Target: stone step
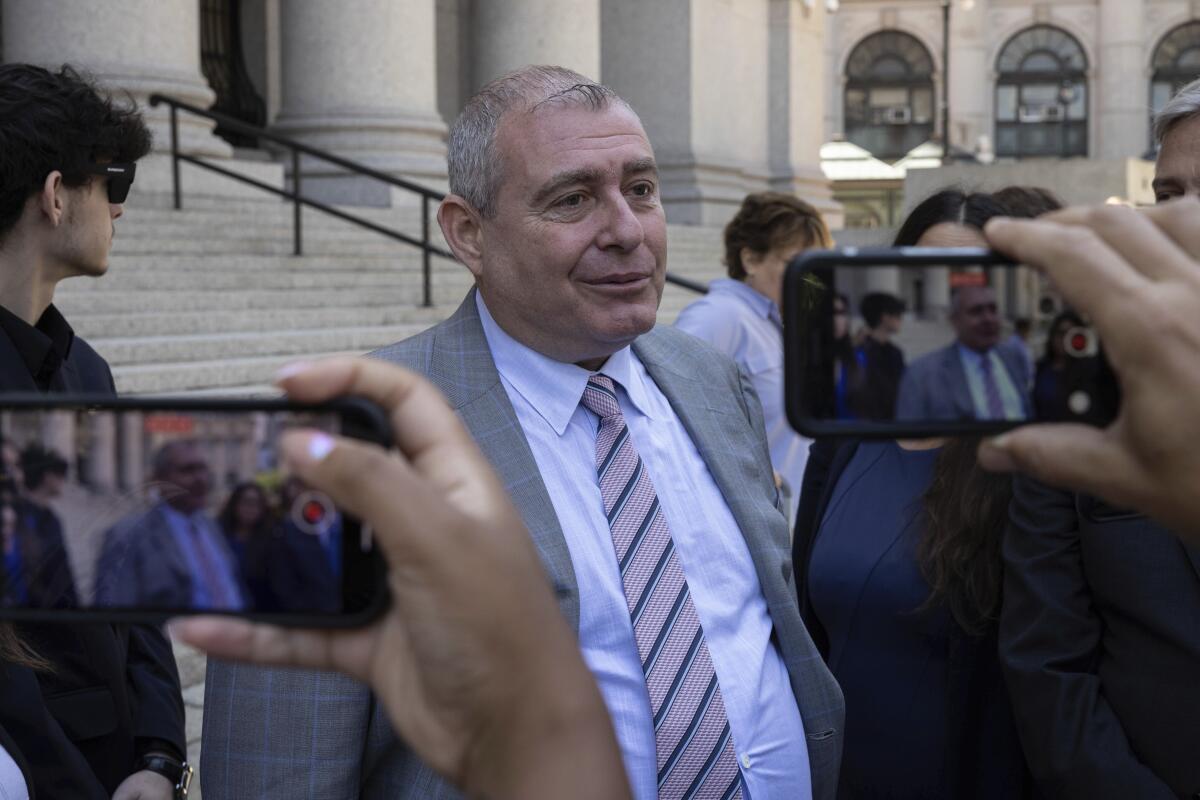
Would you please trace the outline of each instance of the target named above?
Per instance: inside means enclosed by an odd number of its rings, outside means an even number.
[[[404,287],[420,286],[421,274],[406,268],[383,270],[378,269],[326,271],[267,270],[210,270],[199,272],[119,269],[96,281],[68,281],[56,294],[56,298],[86,296],[98,292],[161,290],[191,291],[196,290],[243,290],[266,289],[284,290],[329,288]],[[443,280],[459,276],[434,276]]]
[[[125,313],[87,315],[71,320],[76,332],[90,341],[94,339],[180,335],[196,335],[217,332],[262,332],[379,326],[409,325],[427,321],[431,324],[451,314],[463,298],[461,293],[453,297],[442,298],[436,308],[429,309],[397,304],[355,308],[336,308],[320,307],[308,309],[268,308],[253,312],[220,310],[133,314]]]
[[[304,356],[310,353],[337,351],[365,352],[413,336],[433,324],[428,319],[405,324],[384,326],[260,332],[222,333],[179,336],[121,337],[88,340],[90,344],[114,367],[135,364],[206,361],[275,355]]]
[[[225,359],[179,363],[163,363],[128,365],[113,368],[113,374],[118,392],[122,394],[157,394],[196,390],[269,384],[280,368],[296,359],[295,355],[273,355],[238,359]],[[358,355],[359,351],[336,351],[306,354],[306,359],[316,359],[337,355]]]
[[[398,269],[421,270],[421,260],[415,252],[400,249],[389,255],[315,255],[298,257],[289,255],[260,255],[240,253],[226,254],[214,257],[191,253],[183,254],[124,254],[111,257],[108,273],[113,274],[126,270],[179,271],[201,273],[217,270],[234,271],[291,271],[295,272],[318,271],[393,270]],[[439,273],[466,273],[465,268],[457,262],[435,257],[432,262],[435,277]],[[62,286],[68,286],[75,281],[69,281]]]
[[[315,308],[361,308],[379,306],[395,307],[420,303],[419,294],[409,287],[379,286],[347,289],[337,288],[278,290],[161,290],[64,292],[56,298],[56,303],[68,318],[77,319],[87,316],[120,313],[132,314],[177,311],[219,310],[224,311],[288,308],[293,310]]]
[[[175,238],[123,238],[114,244],[111,258],[122,258],[128,255],[154,254],[159,255],[205,254],[210,256],[232,254],[292,256],[294,244],[290,238],[273,238],[205,239],[198,236],[179,236]],[[377,235],[372,239],[314,239],[306,237],[302,243],[302,256],[321,256],[370,255],[421,258],[421,249],[412,245]],[[430,242],[435,247],[445,247],[438,239]]]

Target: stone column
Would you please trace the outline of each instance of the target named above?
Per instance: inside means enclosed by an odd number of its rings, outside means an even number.
[[[1148,148],[1148,131],[1149,85],[1144,58],[1144,22],[1146,14],[1145,0],[1100,0],[1100,31],[1097,64],[1090,65],[1099,77],[1091,99],[1093,108],[1099,113],[1097,143],[1092,149],[1091,156],[1110,159],[1140,157]]]
[[[670,222],[719,226],[729,220],[747,191],[766,189],[770,175],[768,148],[768,83],[769,3],[765,0],[732,3],[727,0],[660,0],[640,3],[603,3],[601,7],[601,69],[603,81],[628,100],[639,114],[657,154],[662,194]],[[822,125],[822,110],[813,108],[812,125]]]
[[[140,105],[146,106],[150,93],[161,93],[203,108],[209,107],[216,98],[200,71],[200,37],[199,6],[198,0],[108,0],[102,3],[81,3],[74,0],[3,0],[3,54],[8,62],[30,62],[53,68],[66,62],[93,74],[105,87],[116,92],[129,92]],[[198,155],[229,156],[232,151],[228,144],[211,134],[213,124],[204,118],[180,114],[180,149]],[[154,136],[156,150],[167,151],[170,145],[167,109],[162,107],[143,109]]]
[[[946,267],[930,267],[924,269],[925,301],[925,319],[940,321],[946,319],[949,313],[950,305],[950,270]]]
[[[143,417],[141,412],[127,411],[119,417],[119,430],[121,461],[121,485],[126,491],[133,492],[138,491],[146,480],[145,447],[143,433]]]
[[[320,0],[289,0],[281,9],[281,108],[274,127],[277,132],[372,167],[421,182],[433,188],[445,189],[445,125],[437,111],[434,0],[356,0],[352,6]],[[354,177],[322,161],[305,159],[302,168],[306,195],[330,202],[387,205],[391,203],[392,190],[377,181]]]
[[[114,416],[107,414],[98,414],[90,419],[90,436],[89,447],[85,461],[86,479],[91,488],[107,492],[116,489],[118,485],[116,447],[117,449],[116,422]]]
[[[474,3],[471,25],[472,91],[510,70],[529,64],[546,64],[567,67],[596,80],[601,78],[600,35],[600,0],[487,0]]]
[[[985,28],[988,12],[988,0],[976,0],[970,8],[960,0],[955,0],[951,8],[950,43],[950,143],[972,153],[977,149],[980,135],[992,136],[991,117],[994,96],[988,85],[991,67],[988,63],[988,41]]]
[[[820,149],[825,139],[825,121],[823,111],[827,106],[826,55],[823,48],[826,31],[826,16],[824,4],[819,2],[808,8],[797,0],[769,0],[768,91],[769,117],[767,126],[771,189],[792,193],[810,202],[822,212],[831,228],[841,228],[843,221],[841,206],[833,200],[831,187],[820,167]]]

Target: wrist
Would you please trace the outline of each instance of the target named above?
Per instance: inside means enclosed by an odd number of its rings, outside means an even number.
[[[174,787],[176,797],[186,798],[188,788],[192,779],[193,768],[183,760],[177,758],[165,752],[153,751],[141,755],[135,763],[134,772],[148,771],[163,776]]]

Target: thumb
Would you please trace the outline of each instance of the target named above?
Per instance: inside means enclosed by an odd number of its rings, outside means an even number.
[[[978,453],[979,463],[986,469],[999,472],[1020,471],[1046,484],[1117,500],[1127,499],[1131,494],[1131,484],[1140,478],[1140,472],[1109,431],[1082,424],[1028,425],[981,443]]]

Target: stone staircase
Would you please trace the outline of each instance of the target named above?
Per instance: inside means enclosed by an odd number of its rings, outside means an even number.
[[[419,250],[313,210],[303,212],[304,256],[292,256],[291,206],[275,199],[186,197],[184,211],[172,210],[169,194],[147,193],[137,196],[119,221],[108,274],[98,279],[77,279],[61,284],[55,300],[75,328],[109,361],[121,394],[268,394],[273,373],[288,361],[340,353],[360,353],[420,332],[453,312],[472,283],[470,274],[459,263],[433,258],[433,308],[421,308],[421,262]],[[720,275],[720,230],[670,225],[670,269],[704,282]],[[419,231],[419,208],[346,209],[416,236]],[[668,284],[660,313],[660,320],[669,324],[695,294]],[[435,224],[436,244],[444,245]]]

